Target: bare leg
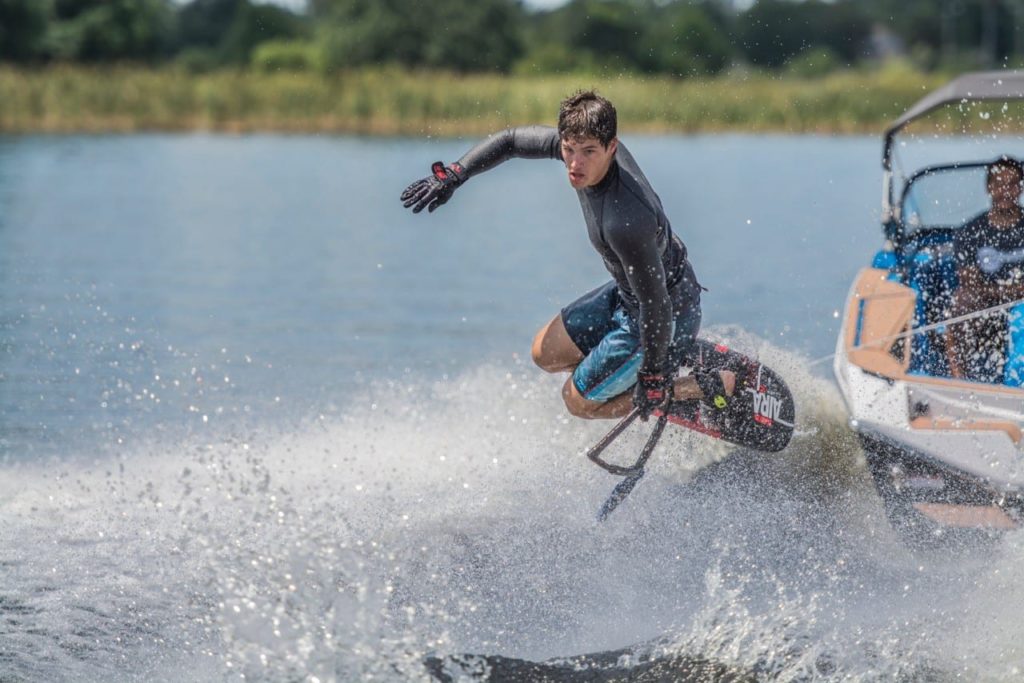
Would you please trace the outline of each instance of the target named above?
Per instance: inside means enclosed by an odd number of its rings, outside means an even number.
[[[947,359],[951,377],[956,378],[964,378],[964,373],[962,361],[962,350],[965,345],[963,337],[967,332],[968,321],[947,326],[946,343]],[[950,317],[958,317],[974,310],[969,308],[974,301],[968,302],[972,297],[962,288],[958,288],[954,294],[950,313]]]
[[[997,340],[1001,343],[1005,332],[1001,332],[994,318],[981,316],[948,326],[946,336],[946,348],[951,377],[965,379],[971,369],[973,355],[986,354],[992,351],[993,340]],[[952,317],[964,316],[999,302],[961,286],[954,294],[950,313]],[[972,376],[971,379],[980,379]]]
[[[535,335],[531,350],[532,359],[542,369],[549,373],[572,372],[585,356],[569,336],[559,313]],[[612,419],[624,417],[633,409],[632,393],[626,392],[605,402],[587,400],[577,390],[570,376],[563,386],[562,397],[571,415],[586,419]],[[675,386],[675,396],[680,399],[700,399],[703,395],[692,376],[677,379]],[[727,395],[732,395],[735,385],[735,374],[729,371],[720,371]]]
[[[633,410],[632,392],[628,391],[605,402],[594,401],[588,400],[582,396],[576,388],[570,375],[562,388],[562,396],[568,410],[573,416],[586,419],[611,419],[623,417]]]
[[[535,364],[547,372],[551,373],[571,371],[582,361],[584,355],[568,335],[559,313],[536,334],[532,345],[531,354]]]
[[[537,366],[549,373],[569,372],[570,376],[563,386],[562,397],[571,415],[588,419],[605,419],[625,416],[633,408],[631,396],[628,392],[605,402],[589,401],[580,394],[573,384],[571,374],[583,359],[584,355],[569,336],[559,313],[535,335],[531,350],[533,360]]]
[[[703,394],[692,376],[686,376],[677,379],[674,386],[674,398],[685,400],[704,398]],[[736,376],[732,371],[722,370],[720,373],[727,397],[733,395],[735,388]]]
[[[606,402],[591,401],[584,398],[575,387],[570,376],[563,387],[562,396],[571,415],[586,419],[611,419],[624,417],[633,409],[632,392],[626,392]],[[703,398],[703,394],[692,377],[677,378],[674,391],[675,398],[684,400]],[[735,374],[730,371],[720,371],[727,395],[732,395],[735,389]]]

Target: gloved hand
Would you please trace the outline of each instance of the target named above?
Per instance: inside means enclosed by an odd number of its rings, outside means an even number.
[[[634,388],[633,401],[634,405],[639,411],[639,416],[645,422],[654,410],[666,406],[673,396],[674,382],[672,377],[660,374],[650,374],[641,372],[638,376],[637,382]]]
[[[401,200],[405,208],[412,207],[413,213],[419,213],[425,206],[430,213],[449,200],[456,188],[464,182],[464,171],[457,163],[447,167],[441,161],[433,163],[431,169],[432,175],[410,184],[401,195]]]

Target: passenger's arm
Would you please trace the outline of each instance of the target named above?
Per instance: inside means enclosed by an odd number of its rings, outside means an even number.
[[[988,306],[1011,302],[1024,297],[1024,280],[1018,279],[1012,282],[992,280],[986,277],[977,266],[962,266],[957,270],[960,283],[960,290],[978,304],[971,310],[980,310]]]
[[[952,318],[966,316],[993,305],[1011,302],[1024,296],[1024,285],[1017,283],[1001,285],[986,278],[976,265],[961,265],[957,270],[959,286],[953,295],[952,305],[950,313]],[[951,376],[958,379],[964,376],[962,360],[975,351],[970,345],[970,339],[967,335],[968,321],[948,325],[946,336],[946,353]]]
[[[974,296],[987,289],[987,284],[979,268],[973,265],[961,265],[957,270],[959,285],[959,289]]]
[[[975,298],[981,275],[979,270],[973,266],[962,266],[957,269],[959,284],[952,297],[951,316],[955,318],[973,311],[972,304]],[[965,377],[960,360],[962,355],[969,350],[965,348],[964,338],[966,330],[966,324],[962,323],[948,325],[946,335],[946,354],[951,376],[958,379]]]

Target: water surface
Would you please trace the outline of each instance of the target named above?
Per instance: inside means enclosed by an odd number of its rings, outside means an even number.
[[[848,283],[878,246],[880,143],[863,137],[623,137],[656,188],[704,286],[705,333],[762,357],[786,376],[800,403],[800,435],[782,456],[758,458],[676,430],[668,438],[641,486],[605,526],[592,517],[614,482],[580,455],[608,426],[571,420],[557,399],[560,378],[543,375],[528,362],[531,337],[561,306],[608,277],[587,241],[578,203],[557,162],[513,161],[469,182],[436,214],[413,216],[401,208],[396,196],[435,159],[456,159],[472,141],[268,136],[6,137],[0,148],[0,680],[299,680],[416,679],[425,655],[475,652],[538,659],[635,645],[670,654],[706,657],[775,680],[1013,680],[1023,663],[1016,606],[1024,595],[1021,537],[1012,534],[986,555],[911,555],[889,532],[826,367],[810,363],[831,352]],[[626,458],[641,434],[621,446]]]

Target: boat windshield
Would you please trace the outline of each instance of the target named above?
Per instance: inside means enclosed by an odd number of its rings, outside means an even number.
[[[900,120],[898,132],[887,138],[882,158],[891,154],[892,173],[886,193],[900,206],[902,236],[915,243],[914,234],[928,229],[941,229],[945,238],[951,238],[952,232],[991,207],[985,184],[986,164],[1004,155],[1024,160],[1024,70],[1017,72],[967,75],[950,84],[957,95],[934,109],[923,111],[906,121]],[[934,98],[930,94],[911,109],[910,114]],[[947,88],[935,91],[935,95],[950,96]]]
[[[932,229],[957,229],[990,208],[990,199],[986,190],[986,174],[988,162],[972,163],[932,167],[924,170],[910,179],[904,190],[902,204],[902,212],[905,235],[909,237],[918,231]]]

